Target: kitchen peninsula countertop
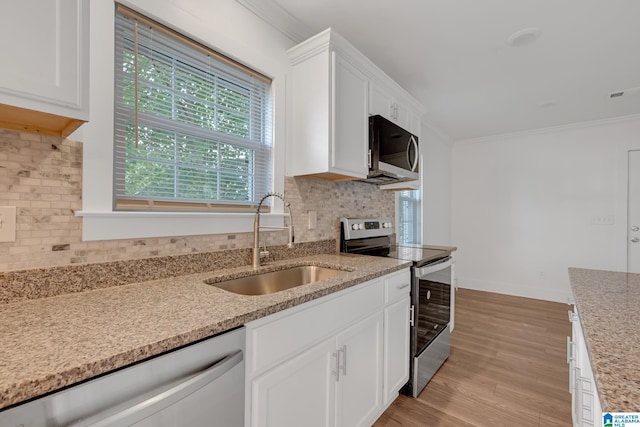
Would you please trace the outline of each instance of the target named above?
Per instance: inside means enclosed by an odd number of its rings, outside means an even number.
[[[618,272],[570,268],[569,272],[571,285],[582,327],[603,411],[608,412],[640,412],[640,274],[631,274]]]
[[[250,266],[244,266],[48,297],[14,302],[0,306],[0,409],[15,404],[237,327],[256,319],[408,267],[411,263],[387,258],[340,254],[322,254],[279,261],[260,267],[259,273],[300,265],[315,265],[349,270],[333,278],[263,296],[245,296],[228,292],[204,283],[205,279],[214,278],[218,281],[254,274]]]

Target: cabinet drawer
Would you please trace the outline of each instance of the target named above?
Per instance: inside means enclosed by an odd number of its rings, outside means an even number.
[[[381,280],[375,280],[338,293],[335,298],[319,303],[313,301],[302,305],[247,324],[248,347],[247,352],[250,357],[248,361],[249,371],[249,376],[253,376],[281,362],[286,358],[333,334],[337,331],[375,311],[381,310],[383,303],[383,286]]]
[[[385,297],[385,305],[396,301],[410,294],[411,286],[411,281],[410,270],[406,269],[392,275],[384,279]]]

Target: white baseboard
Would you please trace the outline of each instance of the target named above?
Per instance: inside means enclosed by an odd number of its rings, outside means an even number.
[[[569,303],[571,294],[570,289],[553,289],[506,283],[459,277],[457,279],[457,286],[460,288],[491,292],[516,296],[544,300],[565,303]]]

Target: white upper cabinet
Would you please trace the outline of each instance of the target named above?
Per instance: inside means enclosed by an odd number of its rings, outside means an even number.
[[[333,180],[366,178],[368,170],[366,153],[368,148],[368,78],[358,66],[357,51],[343,39],[333,32],[327,30],[291,49],[289,54],[292,65],[290,86],[291,92],[291,107],[289,111],[290,132],[288,168],[287,175],[311,175]]]
[[[286,176],[301,176],[308,175],[331,180],[360,179],[365,178],[368,172],[368,116],[379,114],[396,123],[419,137],[420,117],[424,112],[424,108],[366,57],[330,28],[287,51],[291,62],[291,72],[288,89],[290,94],[288,110],[287,167]]]
[[[369,115],[380,115],[393,122],[399,126],[417,136],[420,134],[420,123],[421,107],[414,101],[404,94],[402,89],[398,87],[393,89],[389,86],[396,85],[390,79],[383,83],[379,80],[371,80],[369,88]]]
[[[89,118],[89,98],[88,93],[89,71],[89,0],[60,0],[54,1],[22,0],[8,2],[0,16],[0,50],[3,56],[3,64],[0,68],[0,127],[54,135],[67,136]]]

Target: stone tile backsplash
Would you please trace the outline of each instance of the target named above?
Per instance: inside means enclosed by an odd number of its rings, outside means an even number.
[[[14,206],[18,208],[16,242],[0,243],[0,272],[34,268],[103,262],[234,249],[251,248],[253,235],[249,233],[95,241],[82,242],[82,219],[75,216],[75,211],[82,209],[82,144],[73,140],[8,130],[0,129],[0,206]],[[394,216],[395,193],[378,190],[376,186],[356,181],[336,182],[290,177],[285,179],[285,196],[291,203],[297,242],[310,242],[339,239],[338,217],[346,216]],[[280,245],[286,242],[286,233],[270,233],[268,245]],[[308,229],[308,211],[316,211],[317,228]]]

